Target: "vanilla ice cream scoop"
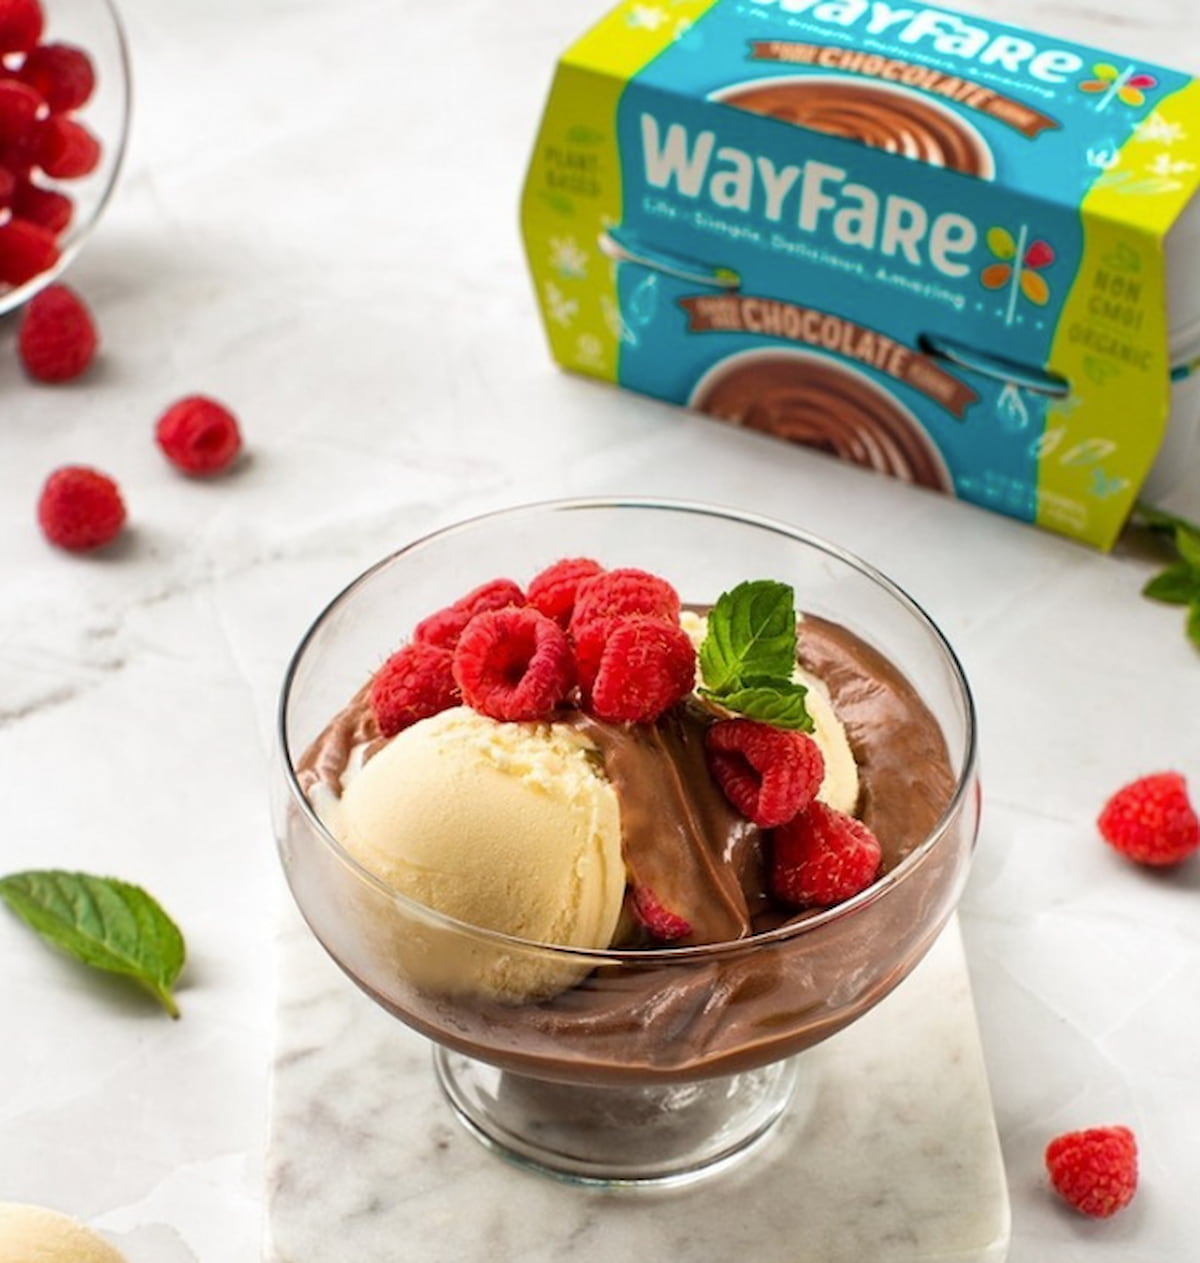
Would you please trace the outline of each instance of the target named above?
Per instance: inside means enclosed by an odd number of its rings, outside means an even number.
[[[329,796],[315,803],[328,828],[351,856],[393,890],[462,922],[526,940],[567,947],[604,948],[610,945],[621,913],[625,886],[619,801],[589,741],[568,725],[498,722],[461,706],[420,721],[396,735],[350,778],[339,801]],[[420,928],[408,924],[394,946],[413,981],[482,991],[518,1002],[572,985],[588,968],[556,968],[544,953],[522,953],[440,927],[432,921]]]
[[[41,1206],[19,1203],[0,1203],[0,1263],[126,1263],[123,1255],[92,1231],[68,1216]]]

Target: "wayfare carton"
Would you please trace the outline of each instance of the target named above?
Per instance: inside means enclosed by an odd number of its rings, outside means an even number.
[[[567,51],[558,65],[524,188],[521,224],[552,353],[567,368],[792,440],[1106,548],[1113,543],[1140,490],[1160,486],[1179,468],[1200,416],[1200,198],[1200,86],[1185,74],[949,9],[896,0],[626,0]]]

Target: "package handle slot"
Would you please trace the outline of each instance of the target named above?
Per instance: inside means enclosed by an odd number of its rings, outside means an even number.
[[[944,360],[962,368],[1053,398],[1066,398],[1070,393],[1070,385],[1067,380],[1039,366],[1023,364],[940,335],[924,333],[917,338],[921,349],[935,358]]]
[[[599,234],[597,245],[606,256],[618,262],[632,263],[661,272],[688,283],[735,291],[741,284],[741,276],[732,269],[718,265],[710,265],[645,246],[618,235],[618,229],[606,229]]]

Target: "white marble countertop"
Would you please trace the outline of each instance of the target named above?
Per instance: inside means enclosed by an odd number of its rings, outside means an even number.
[[[13,322],[0,323],[0,772],[5,815],[0,871],[52,866],[110,872],[153,890],[184,928],[191,949],[175,1023],[125,987],[96,978],[43,947],[9,915],[0,916],[0,1199],[48,1203],[103,1229],[134,1263],[230,1263],[257,1259],[262,1235],[264,1137],[274,1013],[274,939],[285,896],[265,807],[275,693],[289,652],[323,601],[370,561],[415,534],[480,508],[575,492],[641,492],[709,499],[782,516],[863,554],[910,589],[957,645],[980,703],[986,811],[961,920],[1014,1210],[1012,1263],[1181,1263],[1194,1258],[1199,1154],[1191,1118],[1200,1102],[1200,864],[1167,876],[1134,871],[1095,839],[1092,821],[1105,795],[1138,772],[1178,766],[1200,791],[1200,660],[1183,638],[1181,613],[1137,596],[1152,564],[1126,543],[1110,557],[974,509],[559,373],[547,359],[515,230],[517,193],[555,54],[605,8],[603,2],[318,0],[123,0],[138,77],[133,147],[116,202],[69,277],[93,305],[104,335],[104,364],[82,383],[57,390],[26,383],[15,364]],[[1184,0],[1084,0],[980,4],[1013,19],[1200,72],[1200,10]],[[1056,1130],[1125,1120],[1142,1141],[1143,1192],[1120,1218],[1096,1225],[1063,1211],[1046,1192],[1040,1150]],[[97,463],[120,479],[133,520],[127,541],[107,556],[79,560],[50,550],[33,524],[33,503],[46,472],[63,462]],[[200,485],[171,475],[150,439],[157,411],[192,390],[223,397],[242,417],[250,454],[231,478]],[[1200,468],[1168,506],[1200,517]]]

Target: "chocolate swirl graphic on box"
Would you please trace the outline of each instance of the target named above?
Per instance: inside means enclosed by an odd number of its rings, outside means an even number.
[[[948,110],[913,93],[871,84],[821,76],[804,79],[775,79],[734,88],[715,94],[722,103],[835,136],[851,139],[877,149],[984,178],[993,176],[991,153],[978,133]]]
[[[698,384],[689,400],[690,406],[729,422],[818,449],[876,471],[943,492],[953,492],[953,482],[941,458],[919,423],[894,399],[863,376],[821,356],[788,351],[739,354],[717,365]]]

